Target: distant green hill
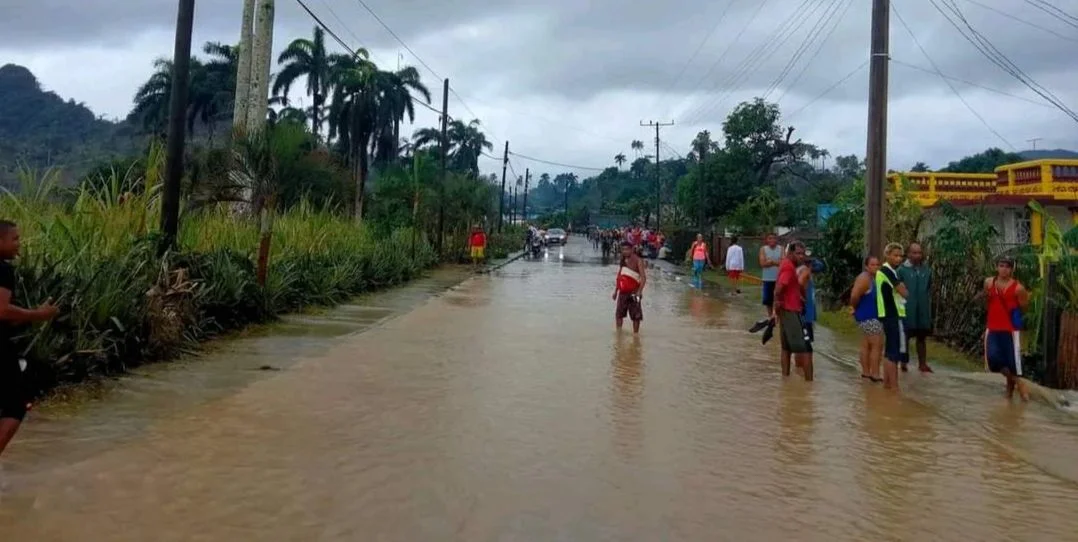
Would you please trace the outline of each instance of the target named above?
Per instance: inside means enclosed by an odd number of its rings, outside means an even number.
[[[35,76],[25,67],[8,64],[0,67],[0,181],[10,181],[18,165],[22,164],[34,168],[60,166],[65,169],[65,178],[72,178],[101,160],[137,152],[144,140],[128,123],[109,121],[98,117],[86,106],[73,100],[65,100],[53,92],[43,90]]]
[[[1032,150],[1022,151],[1018,153],[1023,159],[1028,160],[1055,159],[1078,159],[1078,152],[1069,150],[1059,149],[1053,149],[1051,150]]]

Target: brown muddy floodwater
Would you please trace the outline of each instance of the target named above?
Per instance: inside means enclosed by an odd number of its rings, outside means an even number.
[[[445,284],[434,279],[342,307],[322,317],[295,318],[263,334],[226,341],[199,360],[147,369],[116,383],[101,399],[75,412],[36,412],[5,458],[6,488],[0,496],[0,540],[50,541],[441,541],[645,541],[1078,540],[1078,426],[1070,415],[1042,404],[1010,405],[1001,398],[1001,385],[946,374],[908,376],[900,398],[862,381],[848,365],[853,345],[820,331],[816,383],[780,379],[775,346],[743,331],[761,311],[751,300],[687,289],[684,282],[655,271],[646,296],[643,336],[617,335],[612,328],[612,267],[599,265],[590,247],[576,241],[538,261],[521,261],[430,298]],[[263,364],[281,371],[256,371]]]

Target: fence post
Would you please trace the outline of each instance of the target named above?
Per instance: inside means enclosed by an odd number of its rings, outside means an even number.
[[[1041,346],[1043,362],[1043,382],[1052,388],[1059,388],[1061,384],[1058,363],[1058,349],[1060,320],[1062,315],[1061,310],[1056,300],[1058,288],[1057,265],[1053,263],[1047,263],[1045,272],[1044,307],[1042,312],[1041,333]]]

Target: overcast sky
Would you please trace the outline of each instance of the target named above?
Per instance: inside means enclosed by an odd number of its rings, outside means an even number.
[[[629,141],[640,138],[653,150],[654,131],[639,127],[639,121],[674,120],[677,124],[663,130],[662,154],[685,153],[694,135],[704,128],[720,134],[723,119],[737,102],[765,93],[778,81],[768,98],[780,102],[785,122],[796,127],[798,136],[838,154],[865,154],[868,70],[869,40],[869,2],[862,0],[670,0],[666,2],[630,2],[623,0],[452,0],[364,0],[439,76],[448,77],[467,107],[451,96],[450,116],[481,119],[498,155],[506,137],[519,154],[580,166],[607,167],[619,151],[633,157]],[[982,56],[933,6],[946,0],[911,0],[894,3],[942,74],[993,89],[951,81],[961,98],[942,80],[896,16],[891,17],[889,166],[901,170],[921,159],[933,167],[992,146],[1023,151],[1038,137],[1037,148],[1078,148],[1078,124]],[[0,0],[0,64],[11,62],[31,68],[46,89],[87,104],[98,114],[120,118],[129,111],[134,90],[149,76],[153,58],[171,55],[177,0],[79,0]],[[1078,21],[1049,15],[1018,0],[947,0],[960,9],[968,21],[1029,76],[1054,93],[1068,106],[1078,110]],[[439,106],[441,83],[409,53],[355,0],[306,0],[311,9],[350,46],[366,46],[379,64],[395,68],[399,55],[422,70]],[[206,41],[237,42],[242,0],[197,0],[195,47]],[[278,51],[292,38],[310,35],[314,23],[295,0],[277,0],[275,47]],[[556,173],[566,168],[538,164],[516,157],[513,169]],[[1078,17],[1078,0],[1048,0],[1068,13]],[[791,59],[815,31],[816,39],[792,65]],[[434,125],[434,114],[423,113],[416,126]],[[484,170],[495,171],[499,162],[484,159]],[[293,88],[293,99],[306,99],[299,84]],[[928,74],[898,62],[929,69]],[[822,94],[852,72],[845,82]]]

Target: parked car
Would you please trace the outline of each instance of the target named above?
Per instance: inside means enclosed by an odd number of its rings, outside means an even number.
[[[565,230],[558,228],[554,228],[547,231],[546,238],[548,245],[564,245],[567,241],[567,234]]]

